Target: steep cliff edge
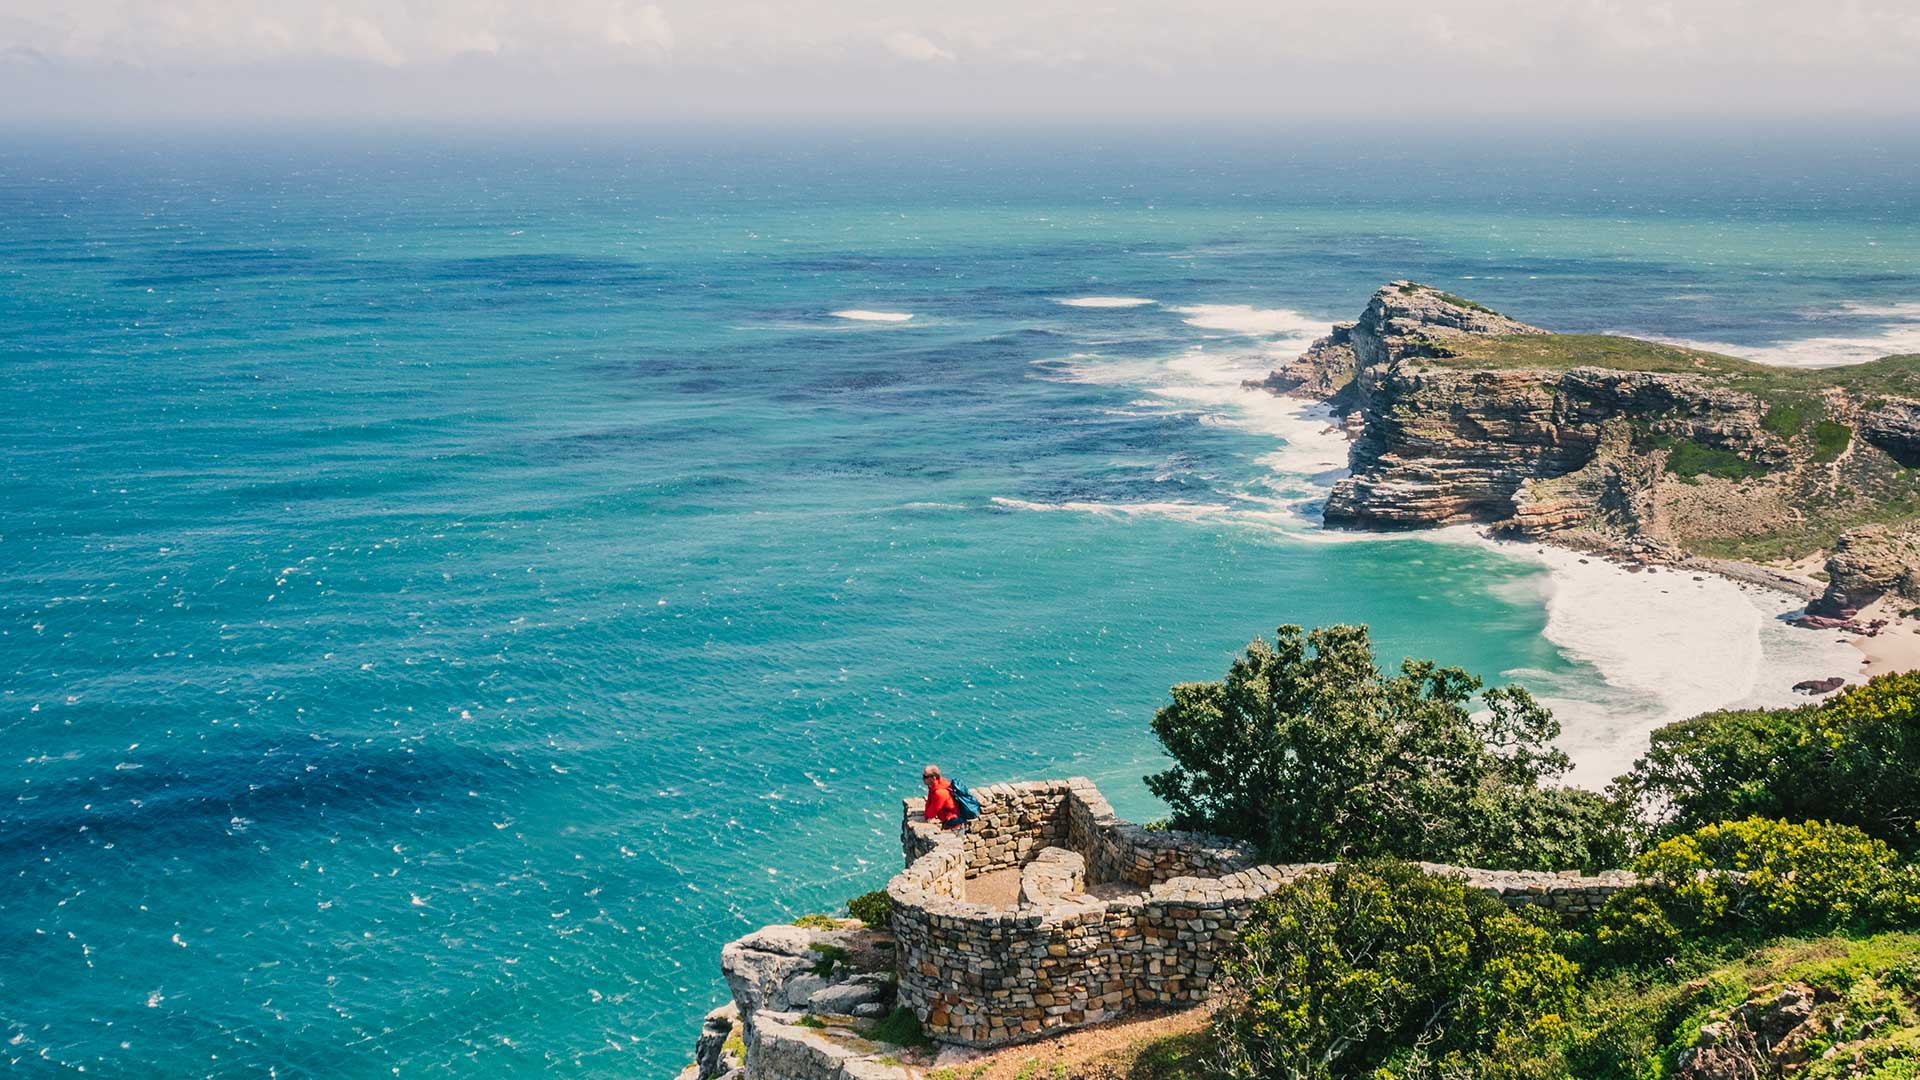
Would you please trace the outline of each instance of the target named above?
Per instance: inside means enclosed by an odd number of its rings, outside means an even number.
[[[1270,390],[1328,401],[1347,414],[1351,472],[1330,494],[1324,514],[1330,524],[1390,529],[1477,521],[1513,535],[1672,559],[1691,555],[1760,561],[1793,560],[1820,551],[1837,552],[1825,607],[1850,612],[1880,593],[1920,591],[1919,543],[1906,530],[1920,515],[1920,355],[1836,368],[1788,370],[1709,352],[1622,337],[1554,334],[1427,286],[1400,280],[1377,291],[1356,323],[1342,325],[1262,383]],[[1840,541],[1846,530],[1868,525],[1888,527]]]

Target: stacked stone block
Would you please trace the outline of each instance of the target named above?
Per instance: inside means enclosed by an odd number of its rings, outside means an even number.
[[[1259,866],[1251,850],[1215,838],[1145,829],[1118,819],[1090,780],[1078,779],[997,785],[975,790],[983,812],[964,837],[921,820],[922,800],[906,799],[902,835],[908,867],[890,883],[899,968],[899,1001],[917,1013],[929,1035],[943,1042],[989,1047],[1112,1018],[1139,1007],[1192,1005],[1210,998],[1223,960],[1258,902],[1284,883],[1326,864]],[[1634,881],[1630,874],[1578,875],[1466,869],[1428,865],[1430,871],[1454,873],[1511,904],[1542,904],[1567,914],[1585,914]],[[965,900],[966,877],[1012,867],[1023,868],[1021,900],[1013,909],[992,908]],[[1107,885],[1096,898],[1083,890]]]

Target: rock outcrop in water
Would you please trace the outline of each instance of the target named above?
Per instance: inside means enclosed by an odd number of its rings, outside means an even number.
[[[1920,517],[1913,465],[1920,462],[1920,357],[1896,357],[1843,369],[1783,369],[1698,350],[1621,337],[1555,334],[1427,286],[1400,280],[1378,290],[1357,322],[1343,324],[1263,382],[1266,389],[1326,401],[1347,415],[1351,473],[1332,490],[1324,511],[1330,524],[1387,529],[1479,521],[1514,535],[1669,559],[1692,555],[1745,558],[1795,557],[1834,547],[1838,563],[1830,570],[1845,607],[1891,590],[1906,592],[1920,576],[1920,546],[1884,529],[1835,538],[1854,524]]]

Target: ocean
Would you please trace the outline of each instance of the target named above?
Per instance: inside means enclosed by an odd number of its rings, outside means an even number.
[[[1365,134],[729,132],[10,136],[0,152],[0,990],[0,1060],[24,1076],[669,1076],[687,1061],[700,1014],[723,999],[717,948],[732,936],[879,888],[898,866],[898,807],[927,760],[970,782],[1087,774],[1130,816],[1157,815],[1140,779],[1161,762],[1147,722],[1173,682],[1217,677],[1244,642],[1281,624],[1370,623],[1385,660],[1430,655],[1553,701],[1585,784],[1605,783],[1659,721],[1734,702],[1788,700],[1787,683],[1859,660],[1831,639],[1780,625],[1785,603],[1720,582],[1628,574],[1461,531],[1362,538],[1319,531],[1316,506],[1344,460],[1322,414],[1243,388],[1397,277],[1423,280],[1556,330],[1633,332],[1801,364],[1920,350],[1920,140],[1870,132],[1693,138],[1523,132],[1407,141]]]

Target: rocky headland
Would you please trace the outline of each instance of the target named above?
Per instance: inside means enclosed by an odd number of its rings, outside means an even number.
[[[1500,535],[1572,546],[1638,565],[1673,564],[1719,573],[1809,598],[1808,624],[1873,636],[1920,593],[1920,356],[1897,356],[1842,368],[1781,368],[1696,349],[1624,337],[1551,333],[1427,285],[1399,280],[1378,289],[1357,321],[1341,325],[1258,385],[1275,392],[1326,402],[1336,410],[1350,438],[1350,470],[1326,500],[1325,519],[1329,525],[1386,529],[1477,523]]]

